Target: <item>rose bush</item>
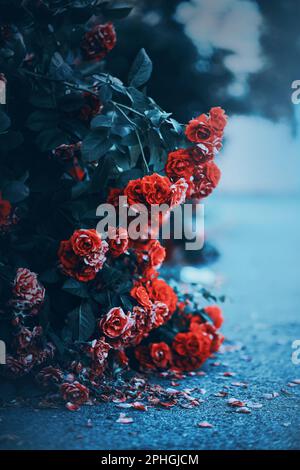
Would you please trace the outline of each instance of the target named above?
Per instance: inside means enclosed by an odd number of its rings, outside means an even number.
[[[222,108],[212,108],[208,114],[201,114],[186,125],[180,124],[144,92],[151,75],[152,63],[145,50],[140,51],[130,69],[127,82],[123,83],[107,71],[104,59],[114,47],[117,55],[117,25],[114,20],[130,13],[131,8],[122,3],[85,1],[66,7],[64,1],[10,2],[0,0],[0,79],[7,84],[7,104],[0,107],[0,337],[8,346],[7,364],[0,372],[8,378],[18,378],[31,373],[44,388],[58,391],[69,410],[75,410],[97,392],[106,372],[130,365],[157,370],[173,369],[183,371],[200,367],[207,358],[220,347],[223,337],[217,331],[224,319],[218,306],[205,307],[206,300],[212,298],[203,290],[203,306],[195,302],[192,294],[182,293],[180,287],[159,277],[158,270],[165,260],[166,250],[156,238],[159,227],[172,208],[190,200],[206,198],[218,184],[221,174],[215,160],[221,145],[227,118]],[[109,226],[107,239],[95,229],[97,223],[96,208],[102,203],[111,203],[119,210],[119,196],[127,197],[127,204],[148,209],[154,205],[167,204],[167,214],[157,216],[156,230],[147,228],[138,239],[132,239],[123,225]]]

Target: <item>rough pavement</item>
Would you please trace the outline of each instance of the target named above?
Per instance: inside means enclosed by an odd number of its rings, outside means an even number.
[[[300,202],[298,198],[226,197],[220,194],[211,198],[206,207],[207,238],[216,245],[222,255],[218,262],[212,267],[221,284],[219,291],[226,294],[229,298],[224,308],[226,321],[223,329],[228,341],[227,345],[236,345],[235,351],[227,352],[208,362],[204,369],[208,374],[203,377],[189,377],[181,382],[180,388],[202,387],[207,391],[202,397],[205,401],[197,408],[150,409],[146,412],[125,410],[134,420],[132,424],[115,423],[121,410],[113,404],[103,404],[96,407],[84,407],[75,414],[63,409],[35,410],[31,408],[0,408],[0,449],[231,449],[300,449],[300,385],[288,386],[293,379],[300,379],[300,366],[292,363],[292,342],[300,337],[299,309],[300,305],[300,252],[298,244],[300,232]],[[250,414],[239,413],[226,403],[230,396],[254,404]],[[229,397],[223,398],[214,396],[225,385],[229,386]],[[198,428],[197,423],[207,421],[212,424],[213,428]],[[248,388],[235,386],[231,382],[247,382]],[[268,395],[275,391],[279,396],[271,399]],[[229,377],[222,375],[229,371],[236,375]],[[170,386],[170,380],[164,380],[163,385]],[[86,427],[90,418],[92,427]],[[217,361],[222,365],[213,365]]]

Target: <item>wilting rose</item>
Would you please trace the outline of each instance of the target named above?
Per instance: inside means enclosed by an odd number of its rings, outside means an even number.
[[[58,368],[51,366],[49,366],[44,368],[38,373],[37,378],[38,383],[47,388],[61,383],[63,379],[63,372]]]
[[[12,302],[15,307],[22,309],[30,309],[37,306],[41,305],[43,303],[45,296],[45,288],[38,282],[37,275],[26,268],[18,268],[15,279],[13,285],[13,297]]]
[[[76,381],[72,383],[63,383],[60,388],[61,393],[63,400],[67,402],[71,402],[73,404],[78,406],[83,404],[88,401],[89,397],[89,392],[88,388]]]
[[[154,326],[157,328],[165,323],[169,317],[169,310],[168,306],[165,303],[157,301],[153,303],[152,310],[154,314]]]

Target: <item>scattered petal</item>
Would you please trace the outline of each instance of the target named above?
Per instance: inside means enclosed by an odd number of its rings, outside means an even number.
[[[204,422],[199,422],[197,425],[198,427],[203,428],[213,428],[213,425],[206,421],[202,421]]]
[[[126,414],[124,413],[120,413],[118,420],[115,422],[123,424],[129,424],[133,422],[133,418],[126,416]]]

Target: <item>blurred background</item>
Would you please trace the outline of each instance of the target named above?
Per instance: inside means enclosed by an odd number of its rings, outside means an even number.
[[[214,106],[222,106],[230,117],[224,148],[219,157],[219,163],[224,173],[218,192],[252,194],[294,195],[300,193],[300,106],[292,103],[292,82],[300,78],[300,37],[299,30],[300,2],[296,0],[278,0],[274,1],[258,0],[139,0],[129,18],[118,25],[119,44],[109,57],[109,70],[125,80],[131,63],[140,48],[144,46],[154,63],[154,71],[149,87],[149,94],[166,110],[174,113],[175,117],[183,123]]]

